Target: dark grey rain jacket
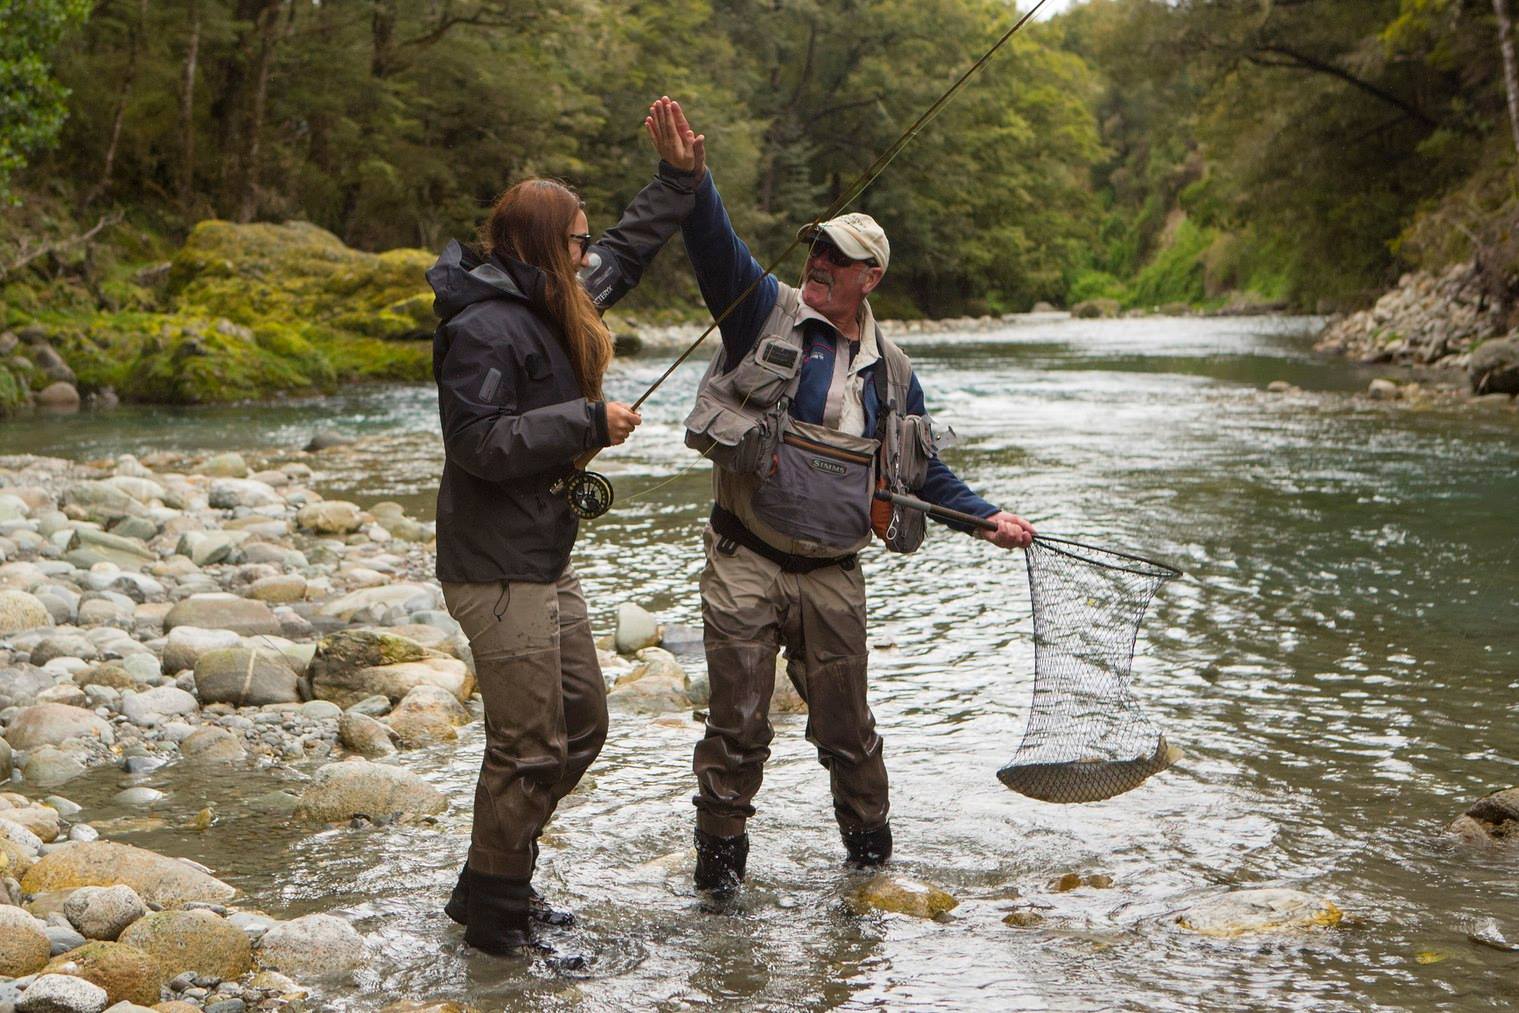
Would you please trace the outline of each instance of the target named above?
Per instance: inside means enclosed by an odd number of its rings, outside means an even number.
[[[446,582],[554,581],[565,568],[579,525],[565,498],[548,491],[584,451],[609,444],[604,403],[587,401],[581,394],[560,333],[544,302],[545,276],[539,269],[513,260],[484,257],[457,242],[451,242],[427,274],[440,323],[434,335],[433,363],[446,455],[437,504],[437,578]],[[662,163],[658,176],[635,197],[618,223],[590,248],[592,266],[581,275],[599,309],[605,309],[633,288],[662,246],[688,217],[694,201],[690,176]]]

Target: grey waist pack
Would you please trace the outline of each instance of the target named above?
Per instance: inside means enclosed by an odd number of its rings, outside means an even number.
[[[871,510],[878,440],[854,436],[819,425],[802,422],[783,414],[780,418],[781,428],[772,452],[770,466],[755,493],[751,504],[755,516],[780,533],[848,551],[858,545],[871,531]]]

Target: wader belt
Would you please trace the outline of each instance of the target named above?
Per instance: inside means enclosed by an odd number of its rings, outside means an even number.
[[[853,553],[836,557],[812,557],[784,553],[765,542],[746,527],[735,514],[715,504],[709,518],[714,530],[720,537],[719,549],[723,548],[722,541],[736,543],[771,561],[787,573],[806,573],[832,566],[840,566],[847,570],[854,567],[857,554]]]

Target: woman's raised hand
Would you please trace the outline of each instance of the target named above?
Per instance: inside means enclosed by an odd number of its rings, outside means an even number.
[[[625,442],[634,430],[641,422],[641,415],[626,404],[617,402],[606,402],[607,428],[611,446],[619,445]]]
[[[645,121],[646,128],[660,157],[669,164],[684,171],[692,172],[699,182],[705,170],[705,158],[704,135],[698,135],[691,128],[678,102],[665,95],[650,105],[650,112]]]

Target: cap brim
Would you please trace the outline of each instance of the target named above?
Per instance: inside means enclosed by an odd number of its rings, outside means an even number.
[[[813,243],[820,234],[847,256],[855,260],[866,261],[875,261],[875,255],[847,232],[830,230],[826,225],[813,225],[809,224],[798,231],[797,238],[804,242]]]

